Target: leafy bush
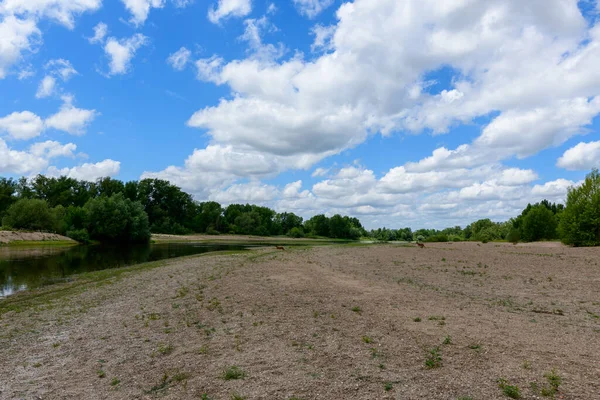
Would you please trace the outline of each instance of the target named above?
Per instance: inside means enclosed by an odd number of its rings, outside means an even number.
[[[586,178],[584,183],[578,188],[571,187],[568,192],[566,206],[561,216],[559,226],[559,232],[562,242],[569,245],[580,246],[595,246],[600,245],[600,174],[596,168]]]
[[[428,242],[448,242],[448,236],[445,234],[437,234],[427,238],[425,241]]]
[[[513,243],[515,244],[519,242],[521,237],[518,229],[513,228],[506,237],[506,240],[511,243]]]
[[[87,229],[92,239],[103,241],[141,242],[148,241],[150,237],[150,233],[148,216],[139,202],[134,202],[129,199],[125,199],[122,193],[107,197],[103,197],[91,200],[85,205],[88,214]]]
[[[56,226],[56,218],[53,211],[44,200],[30,199],[22,199],[17,201],[9,207],[2,222],[4,226],[16,229],[20,229],[36,231],[54,231]]]
[[[66,232],[66,236],[78,242],[86,244],[89,243],[90,239],[88,231],[85,229],[80,229],[78,230],[74,230],[68,231]]]
[[[297,227],[293,227],[288,233],[288,236],[294,238],[302,238],[305,236],[304,233],[302,229]]]

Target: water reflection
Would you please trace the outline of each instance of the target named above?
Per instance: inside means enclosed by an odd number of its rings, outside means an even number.
[[[46,247],[34,248],[0,247],[0,298],[8,296],[18,291],[34,288],[50,284],[69,280],[72,275],[80,273],[124,266],[163,259],[223,250],[237,250],[249,247],[240,245],[210,245],[195,243],[167,243],[161,244],[130,246],[125,247],[102,245],[66,247]]]

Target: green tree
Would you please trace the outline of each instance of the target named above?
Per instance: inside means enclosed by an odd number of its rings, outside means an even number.
[[[329,218],[322,214],[314,216],[305,222],[304,231],[309,232],[313,235],[328,237],[330,236],[330,225]]]
[[[92,239],[103,241],[140,242],[148,241],[150,237],[150,233],[148,216],[145,212],[141,203],[126,199],[121,192],[110,197],[102,197],[90,200],[85,206],[87,214],[87,230]]]
[[[538,204],[530,208],[526,215],[523,218],[520,233],[521,239],[529,242],[547,239],[552,239],[556,238],[557,234],[558,221],[551,209],[542,204]]]
[[[36,231],[54,231],[56,226],[56,219],[52,209],[48,205],[47,201],[35,199],[20,199],[9,207],[2,221],[4,226],[16,229],[20,229]]]
[[[567,198],[566,206],[561,216],[559,226],[559,232],[562,242],[569,245],[580,246],[595,246],[600,245],[600,174],[597,168],[587,175],[582,186],[569,188]]]
[[[4,215],[9,207],[17,200],[16,194],[18,185],[16,181],[12,179],[0,178],[0,220]]]

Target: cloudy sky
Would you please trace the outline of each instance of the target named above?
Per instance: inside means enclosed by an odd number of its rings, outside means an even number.
[[[92,180],[106,175],[127,181],[151,176],[170,180],[201,200],[256,203],[309,216],[319,213],[340,213],[359,217],[367,227],[446,227],[488,217],[499,222],[515,215],[528,203],[544,199],[563,202],[567,188],[580,181],[591,168],[600,166],[600,5],[594,0],[354,0],[77,0],[0,0],[0,176],[64,175]]]

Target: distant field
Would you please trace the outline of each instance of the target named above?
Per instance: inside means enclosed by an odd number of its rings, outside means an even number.
[[[556,245],[513,245],[501,243],[427,243],[423,249],[408,245],[324,246],[278,250],[267,248],[250,252],[192,257],[91,274],[73,282],[15,295],[0,304],[0,399],[40,398],[47,399],[396,399],[506,399],[518,392],[524,398],[598,399],[600,391],[600,248],[575,249]]]

